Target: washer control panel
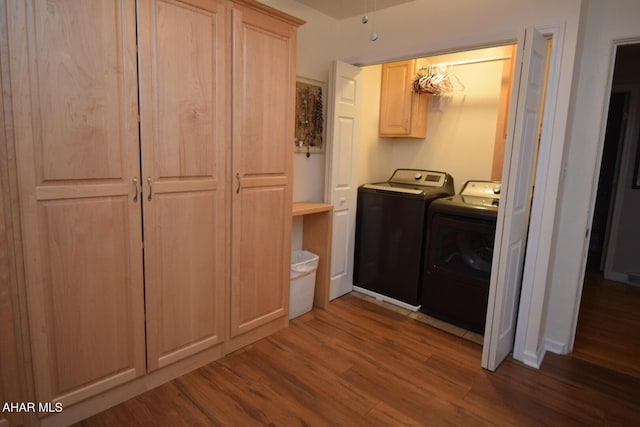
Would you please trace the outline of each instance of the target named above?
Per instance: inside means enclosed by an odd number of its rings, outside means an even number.
[[[501,183],[496,181],[467,181],[461,190],[460,194],[464,196],[469,196],[489,198],[499,199],[501,191]]]
[[[423,170],[405,169],[397,169],[388,181],[389,183],[413,185],[427,187],[440,187],[444,186],[447,180],[447,174],[443,172]]]

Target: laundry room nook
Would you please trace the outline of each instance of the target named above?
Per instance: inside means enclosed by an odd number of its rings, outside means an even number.
[[[357,117],[360,126],[355,159],[358,181],[357,209],[355,229],[353,289],[372,298],[419,314],[411,315],[418,319],[480,342],[485,326],[495,234],[515,60],[515,45],[506,45],[363,67],[360,75],[362,95]]]

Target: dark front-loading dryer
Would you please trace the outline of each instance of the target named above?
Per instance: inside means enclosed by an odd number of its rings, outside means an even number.
[[[500,188],[500,183],[491,181],[468,181],[458,195],[435,200],[430,206],[428,217],[429,229],[427,234],[421,310],[422,312],[472,331],[483,334],[485,325]]]
[[[453,178],[445,172],[409,169],[397,169],[386,182],[361,185],[358,189],[356,220],[354,273],[354,288],[361,292],[415,311],[419,309],[424,257],[424,241],[427,228],[427,214],[429,204],[434,200],[454,194]]]

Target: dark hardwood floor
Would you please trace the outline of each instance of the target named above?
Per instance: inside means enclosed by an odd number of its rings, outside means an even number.
[[[640,425],[640,380],[569,356],[548,355],[541,370],[535,370],[508,358],[494,374],[480,368],[481,346],[477,344],[426,325],[411,318],[349,294],[332,302],[328,310],[315,310],[292,321],[290,327],[202,368],[83,421],[80,426],[142,425],[197,426],[221,425],[226,426],[393,426],[404,425],[451,426],[509,425],[530,426]]]
[[[592,271],[587,271],[584,284],[573,352],[573,357],[610,369],[640,378],[640,286],[634,286],[604,279],[602,272]]]

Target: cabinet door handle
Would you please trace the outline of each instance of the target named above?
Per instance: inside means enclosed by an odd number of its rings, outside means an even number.
[[[147,198],[148,201],[151,201],[152,199],[152,188],[151,177],[149,176],[147,177],[147,181],[149,188],[149,194]]]
[[[240,177],[239,173],[236,173],[237,186],[236,190],[236,194],[239,194],[240,190]]]
[[[132,180],[133,185],[135,192],[133,200],[134,203],[137,203],[138,197],[138,192],[137,177],[134,177]]]

